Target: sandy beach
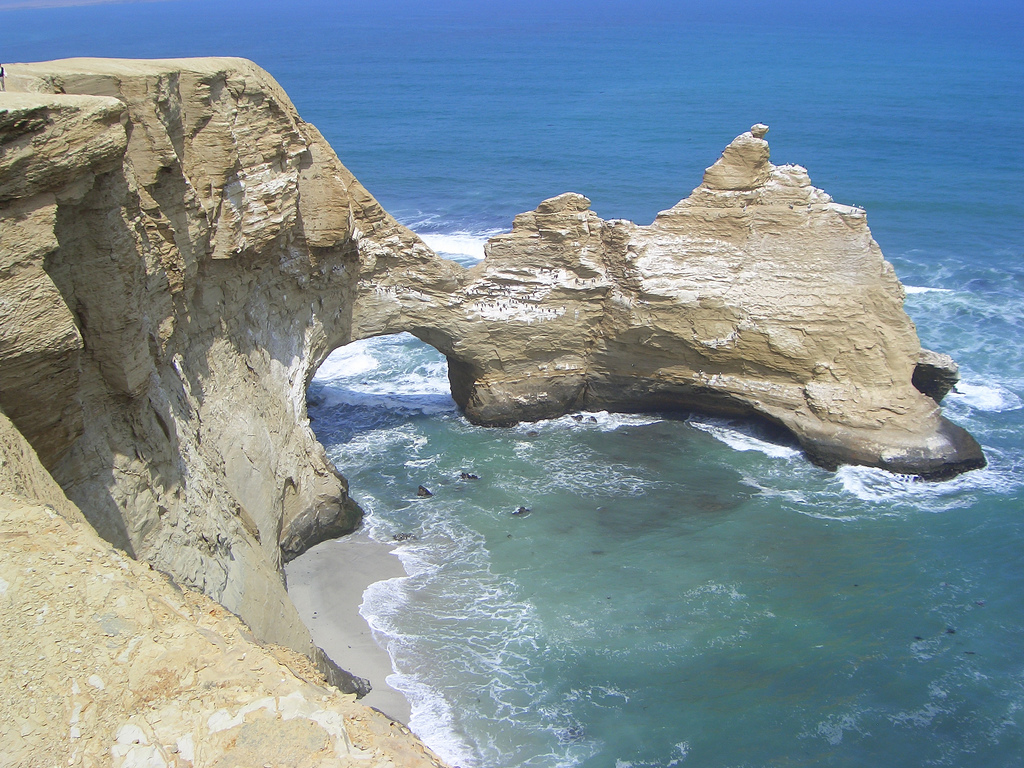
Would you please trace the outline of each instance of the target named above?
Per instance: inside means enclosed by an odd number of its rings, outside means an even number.
[[[322,543],[286,566],[289,593],[315,641],[338,665],[352,673],[370,680],[373,691],[359,701],[407,724],[411,713],[409,703],[402,694],[386,684],[386,677],[393,672],[389,654],[377,644],[367,623],[359,613],[363,592],[372,583],[406,575],[398,558],[391,554],[393,548],[373,540],[364,532]]]

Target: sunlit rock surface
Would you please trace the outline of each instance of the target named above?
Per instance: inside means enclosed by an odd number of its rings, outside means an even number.
[[[702,410],[764,417],[790,430],[812,459],[828,467],[851,461],[931,477],[949,476],[985,463],[975,440],[942,417],[937,402],[955,363],[922,354],[914,327],[902,309],[903,290],[868,230],[865,211],[833,202],[799,166],[773,166],[762,124],[733,140],[693,193],[647,226],[599,219],[581,194],[562,194],[517,217],[511,231],[488,242],[485,261],[469,270],[440,258],[378,206],[265,71],[240,58],[143,61],[79,59],[7,66],[7,91],[0,100],[0,405],[39,456],[45,468],[105,540],[214,599],[244,620],[258,639],[318,655],[285,590],[281,564],[313,543],[357,527],[361,513],[308,426],[304,392],[319,363],[334,349],[358,338],[410,331],[448,356],[453,395],[473,422],[497,425],[558,415],[577,408]]]
[[[560,415],[574,409],[648,410],[679,409],[763,417],[790,430],[813,460],[829,468],[850,462],[941,479],[985,464],[975,439],[943,417],[936,403],[955,381],[955,362],[922,350],[913,324],[903,310],[904,290],[869,232],[864,210],[840,204],[812,185],[803,167],[771,165],[765,127],[759,124],[733,140],[690,196],[658,216],[651,226],[599,219],[582,195],[567,193],[543,202],[534,211],[517,215],[511,232],[488,241],[485,260],[464,276],[456,290],[432,293],[416,285],[382,287],[365,279],[355,314],[360,325],[377,318],[390,299],[391,329],[410,330],[448,354],[454,398],[473,422],[499,425]],[[919,362],[918,382],[931,398],[913,384]],[[941,368],[945,379],[931,386]]]
[[[111,766],[115,768],[214,766],[281,766],[337,768],[348,766],[437,767],[441,764],[405,727],[328,685],[308,658],[285,647],[260,644],[243,623],[215,602],[118,551],[100,539],[38,461],[34,451],[0,411],[0,647],[0,766]]]

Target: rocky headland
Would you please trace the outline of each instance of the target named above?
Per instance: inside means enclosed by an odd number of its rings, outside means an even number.
[[[831,469],[848,462],[931,478],[945,478],[986,464],[972,436],[943,417],[937,404],[958,379],[957,365],[950,357],[922,349],[913,323],[903,310],[904,290],[871,235],[863,209],[840,204],[812,185],[804,167],[770,164],[765,125],[758,124],[729,144],[690,196],[660,214],[650,226],[598,218],[580,194],[562,194],[515,218],[512,231],[488,241],[485,260],[472,270],[459,290],[440,299],[456,311],[446,334],[453,396],[471,420],[485,425],[558,416],[574,409],[705,411],[766,419],[792,433],[811,461]]]
[[[38,711],[81,717],[108,687],[120,700],[87,750],[64,732],[37,748],[69,759],[109,749],[120,761],[158,754],[165,764],[215,764],[222,749],[262,744],[288,722],[286,740],[308,738],[308,757],[285,764],[338,765],[346,737],[320,714],[339,702],[315,674],[357,691],[359,680],[342,674],[314,646],[286,592],[282,564],[318,541],[355,530],[362,514],[309,427],[304,393],[318,366],[333,349],[358,339],[406,331],[433,345],[448,357],[453,396],[470,420],[499,426],[588,408],[708,411],[769,419],[792,433],[813,461],[831,468],[849,461],[938,479],[985,465],[976,441],[942,416],[937,402],[955,379],[955,362],[922,349],[902,306],[903,290],[870,234],[863,210],[836,203],[811,184],[803,167],[771,165],[763,125],[733,140],[691,195],[647,226],[599,219],[581,194],[562,194],[517,217],[510,233],[490,240],[485,261],[470,270],[440,258],[378,205],[265,71],[240,58],[143,61],[76,59],[7,66],[7,93],[0,93],[0,408],[5,413],[3,509],[5,642],[32,642],[48,625],[33,610],[68,614],[67,632],[96,636],[98,686],[90,684],[70,639],[51,637],[31,667],[29,650],[9,656],[5,700],[25,709],[25,723],[0,735],[0,754],[47,724]],[[117,665],[128,668],[150,648],[137,680],[108,681]],[[198,709],[198,688],[222,680],[234,704],[211,694]],[[49,691],[46,704],[16,685],[21,673]],[[161,672],[170,637],[186,650]],[[296,653],[317,661],[320,671],[297,671]],[[103,635],[108,615],[133,626]],[[200,593],[244,620],[243,627]]]

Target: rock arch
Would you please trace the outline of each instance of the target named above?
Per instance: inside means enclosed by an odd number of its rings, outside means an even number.
[[[240,614],[260,638],[316,654],[288,596],[281,571],[282,544],[290,555],[325,532],[338,533],[358,526],[359,511],[308,425],[304,391],[330,350],[357,339],[408,330],[448,357],[453,395],[470,419],[486,425],[552,416],[580,407],[627,409],[682,407],[758,413],[788,427],[818,463],[857,462],[936,478],[984,465],[979,446],[911,384],[921,351],[913,326],[902,310],[902,289],[869,233],[863,210],[837,204],[811,185],[804,168],[770,164],[762,125],[736,138],[693,194],[646,226],[597,218],[582,195],[563,194],[516,218],[511,232],[490,240],[485,261],[469,270],[439,257],[377,204],[266,72],[241,58],[135,61],[77,59],[8,67],[0,163],[0,307],[18,309],[0,322],[0,405],[101,535]]]

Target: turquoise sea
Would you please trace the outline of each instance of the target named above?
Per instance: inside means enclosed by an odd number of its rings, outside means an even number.
[[[1018,3],[670,2],[289,3],[171,2],[0,11],[0,59],[7,62],[75,56],[243,55],[266,67],[382,204],[445,255],[472,264],[488,235],[509,229],[513,216],[564,190],[585,193],[600,216],[646,222],[688,194],[728,142],[755,122],[767,123],[774,162],[797,162],[837,201],[866,207],[873,233],[909,291],[906,306],[926,347],[955,356],[964,376],[944,409],[983,444],[990,466],[945,483],[926,483],[858,467],[826,473],[749,424],[699,416],[586,414],[508,429],[474,428],[459,415],[448,394],[444,358],[409,336],[376,339],[341,348],[324,364],[309,393],[315,429],[366,511],[370,534],[397,547],[409,577],[371,585],[361,609],[395,662],[392,681],[413,703],[412,728],[453,765],[469,768],[584,766],[588,768],[810,766],[1019,766],[1024,764],[1024,121],[1024,11]]]

